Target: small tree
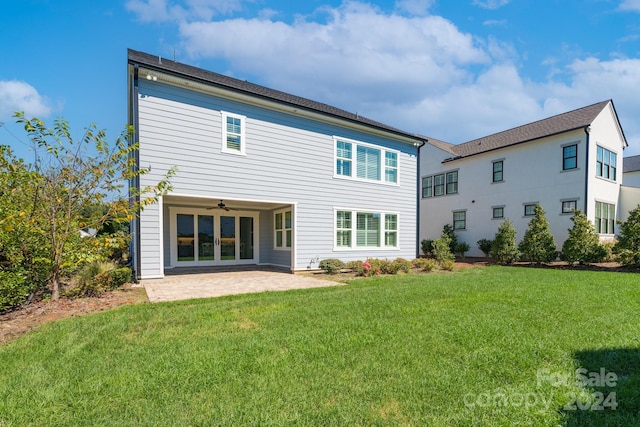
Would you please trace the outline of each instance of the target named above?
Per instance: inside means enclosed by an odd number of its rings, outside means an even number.
[[[624,222],[620,222],[618,238],[615,248],[615,250],[618,254],[618,258],[621,264],[628,267],[640,267],[640,204],[639,206],[630,211],[628,219]]]
[[[560,258],[570,264],[578,263],[581,264],[592,262],[599,262],[605,253],[604,248],[602,248],[598,236],[592,223],[587,219],[586,215],[579,210],[575,210],[574,215],[570,218],[574,225],[568,231],[568,238],[563,244]]]
[[[450,252],[455,253],[455,248],[458,242],[457,240],[457,236],[454,229],[453,225],[449,224],[446,224],[443,228],[442,236],[447,236],[449,240],[449,246]]]
[[[505,264],[510,264],[519,259],[519,252],[516,246],[516,233],[512,223],[509,219],[505,219],[500,225],[492,243],[491,250],[491,255],[498,263]]]
[[[427,239],[423,239],[421,242],[421,249],[424,255],[427,256],[431,255],[433,250],[433,240]]]
[[[450,246],[450,237],[444,232],[441,237],[433,241],[433,253],[435,260],[441,265],[449,261],[454,261],[455,257],[451,251]]]
[[[38,236],[38,248],[46,253],[37,262],[46,272],[47,282],[51,289],[53,299],[59,299],[61,278],[84,261],[89,261],[99,255],[105,245],[122,239],[111,239],[103,235],[101,240],[97,238],[82,238],[79,231],[91,229],[100,230],[107,221],[127,222],[134,218],[142,208],[157,201],[158,198],[170,190],[169,179],[175,172],[172,168],[157,185],[144,188],[127,198],[118,195],[128,180],[147,173],[145,169],[138,170],[133,155],[138,148],[138,143],[127,144],[134,131],[130,128],[125,129],[112,145],[108,143],[105,132],[96,128],[93,124],[86,128],[79,141],[72,138],[69,124],[63,119],[55,119],[53,128],[48,128],[39,118],[26,119],[22,113],[16,113],[18,123],[22,123],[33,146],[36,161],[27,169],[34,178],[20,190],[27,201],[24,214],[13,218],[11,224],[5,224],[5,229],[19,225],[25,228],[28,236]],[[97,204],[106,204],[106,210],[90,209]]]
[[[545,213],[541,205],[536,204],[534,211],[534,216],[530,221],[523,238],[518,247],[519,251],[523,254],[524,258],[537,264],[545,262],[551,262],[557,258],[557,250],[554,238],[549,229],[549,224],[546,218]]]

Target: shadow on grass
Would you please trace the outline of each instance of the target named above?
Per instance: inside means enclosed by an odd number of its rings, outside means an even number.
[[[562,409],[567,421],[567,426],[625,426],[640,425],[640,349],[614,348],[598,350],[577,352],[575,357],[580,366],[586,370],[585,377],[589,378],[590,374],[603,372],[616,374],[604,378],[615,380],[608,385],[601,383],[601,386],[585,386],[586,393],[596,398],[589,401],[578,398],[573,402],[572,396],[568,396],[570,402]]]

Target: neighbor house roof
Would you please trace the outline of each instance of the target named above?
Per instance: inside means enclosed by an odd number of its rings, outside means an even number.
[[[634,155],[636,156],[624,157],[623,160],[623,173],[634,172],[640,171],[640,155]]]
[[[429,143],[455,155],[450,160],[467,157],[519,144],[570,131],[588,127],[603,109],[614,101],[606,100],[601,102],[517,127],[457,145],[453,145],[441,142],[434,143],[430,138]]]
[[[418,142],[425,142],[424,138],[418,136],[367,118],[360,115],[325,104],[245,81],[177,62],[173,60],[133,50],[128,48],[128,62],[132,65],[139,65],[152,70],[156,70],[194,80],[214,86],[233,90],[241,93],[318,113],[331,116],[351,122],[364,125],[412,139]]]

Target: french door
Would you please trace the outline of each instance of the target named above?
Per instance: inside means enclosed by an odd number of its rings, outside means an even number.
[[[172,267],[189,266],[212,266],[221,265],[252,264],[257,262],[257,230],[258,215],[254,213],[233,212],[213,213],[209,210],[193,209],[170,209],[171,215],[171,263]]]

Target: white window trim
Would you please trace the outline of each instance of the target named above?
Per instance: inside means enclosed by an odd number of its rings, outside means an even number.
[[[290,208],[287,208],[279,210],[273,212],[273,222],[272,222],[274,234],[273,237],[273,249],[280,251],[291,251],[293,246],[293,242],[291,241],[289,246],[287,246],[287,230],[291,230],[291,237],[293,240],[293,210]],[[281,229],[283,233],[283,246],[277,246],[277,241],[275,223],[275,219],[277,214],[282,213],[282,227]],[[286,212],[291,212],[291,228],[285,228],[285,220]]]
[[[400,214],[396,211],[380,211],[369,209],[361,209],[334,207],[333,222],[333,239],[334,251],[342,252],[347,251],[387,251],[391,250],[396,251],[400,251]],[[365,246],[363,247],[357,246],[357,213],[366,213],[379,214],[381,223],[379,239],[381,246],[377,247]],[[351,212],[352,222],[351,233],[351,247],[337,246],[337,211],[347,211]],[[397,224],[396,235],[397,246],[385,246],[385,224],[386,215],[395,215]]]
[[[245,131],[246,116],[230,113],[225,111],[221,111],[221,123],[222,131],[221,148],[221,152],[224,153],[238,155],[246,155],[246,129]],[[227,148],[227,119],[228,117],[240,119],[241,124],[240,135],[240,150],[235,150]]]
[[[401,178],[401,169],[400,165],[401,159],[399,151],[382,147],[382,146],[337,136],[333,136],[333,148],[334,152],[333,157],[333,177],[335,178],[386,185],[393,186],[399,186]],[[381,152],[380,161],[380,180],[366,179],[357,177],[357,146],[361,146],[376,149]],[[351,172],[351,176],[342,175],[338,174],[336,168],[337,158],[337,141],[347,142],[352,144]],[[388,182],[385,180],[386,174],[386,154],[387,152],[396,154],[397,167],[395,168],[396,172],[396,182]]]

